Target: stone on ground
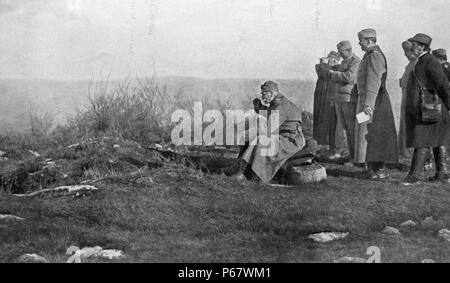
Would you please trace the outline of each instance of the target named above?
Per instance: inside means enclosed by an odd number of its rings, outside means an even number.
[[[81,249],[75,246],[73,246],[68,249],[66,254],[68,255],[72,255],[67,261],[67,263],[81,263],[82,261],[83,260],[88,259],[94,257],[98,257],[107,259],[112,260],[121,258],[125,255],[122,251],[118,250],[105,250],[102,248],[98,246],[93,248],[89,247]]]
[[[344,257],[334,263],[354,263],[356,264],[367,263],[367,260],[363,258],[353,257]]]
[[[48,261],[43,257],[36,254],[26,254],[19,257],[18,262],[21,263],[48,263]]]
[[[383,231],[384,234],[393,235],[399,235],[401,234],[399,230],[393,227],[388,227],[390,226],[386,227]]]
[[[79,195],[91,192],[98,191],[99,189],[95,187],[87,185],[83,185],[85,186],[67,186],[59,187],[51,189],[47,189],[35,192],[28,194],[16,194],[12,196],[19,197],[30,197],[51,196],[62,196],[75,195]]]
[[[404,227],[413,227],[418,225],[414,222],[415,221],[410,220],[404,222],[399,226]]]
[[[332,241],[339,240],[346,238],[349,234],[350,233],[342,233],[335,232],[331,233],[321,233],[309,235],[308,238],[320,243],[327,243]]]
[[[4,215],[0,214],[0,220],[11,221],[23,221],[26,219],[17,216],[11,215]]]
[[[439,231],[439,237],[444,239],[450,242],[450,230],[447,229],[443,229]]]

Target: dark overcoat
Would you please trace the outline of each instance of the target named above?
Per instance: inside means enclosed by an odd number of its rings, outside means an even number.
[[[415,72],[424,87],[437,94],[442,105],[442,114],[441,121],[435,124],[424,124],[421,120],[421,107],[420,88],[417,80],[413,73],[410,77],[408,81],[405,106],[406,138],[407,147],[417,148],[426,147],[438,147],[450,144],[450,117],[449,113],[450,101],[450,86],[449,81],[438,59],[431,54],[427,53],[419,58],[415,68]]]
[[[313,129],[313,138],[321,145],[329,145],[333,142],[329,140],[332,136],[330,134],[332,130],[336,128],[337,121],[337,117],[335,109],[333,105],[333,101],[337,86],[335,82],[329,81],[328,72],[330,69],[327,64],[318,64],[316,67],[316,71],[318,75],[318,78],[314,95]],[[331,67],[332,70],[339,70],[339,65]]]

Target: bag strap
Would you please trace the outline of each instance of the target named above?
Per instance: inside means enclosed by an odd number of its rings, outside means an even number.
[[[416,66],[414,66],[413,71],[413,73],[419,85],[419,87],[421,90],[425,90],[425,89],[422,83],[421,82],[421,81],[418,76],[416,72]]]

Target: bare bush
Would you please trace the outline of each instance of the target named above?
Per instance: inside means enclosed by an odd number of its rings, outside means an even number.
[[[174,101],[175,96],[168,94],[166,86],[160,86],[154,77],[152,78],[137,78],[136,80],[126,79],[113,85],[108,81],[99,81],[90,84],[88,92],[89,98],[89,104],[84,110],[78,110],[77,114],[69,120],[69,124],[83,137],[103,135],[104,134],[110,134],[114,136],[146,143],[158,142],[162,140],[167,140],[170,135],[170,119],[175,106]]]

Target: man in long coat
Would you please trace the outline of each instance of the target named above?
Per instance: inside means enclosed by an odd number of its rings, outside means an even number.
[[[371,29],[365,29],[358,34],[360,45],[365,54],[360,64],[357,79],[357,89],[358,93],[357,114],[364,112],[371,117],[370,121],[360,124],[357,123],[356,129],[355,156],[355,163],[367,163],[368,169],[368,178],[374,180],[387,178],[385,171],[385,163],[398,163],[398,153],[397,134],[395,126],[395,122],[389,95],[386,88],[387,70],[387,61],[385,56],[377,44],[377,35],[375,30]]]
[[[270,116],[276,113],[279,115],[279,126],[275,125],[268,125],[269,132],[279,134],[272,142],[276,144],[275,148],[278,148],[271,154],[266,154],[263,152],[274,145],[272,144],[267,146],[260,142],[260,136],[257,137],[257,142],[250,143],[242,148],[239,158],[241,160],[240,167],[237,172],[233,174],[238,180],[243,180],[245,171],[248,167],[265,183],[270,183],[277,173],[289,159],[301,151],[305,146],[306,142],[302,130],[302,112],[300,108],[279,92],[278,86],[275,82],[269,81],[261,86],[262,99],[265,104],[270,106],[261,110],[267,111],[267,121],[271,120]]]
[[[409,40],[413,45],[413,52],[418,58],[413,74],[408,80],[406,106],[406,142],[408,147],[415,148],[414,155],[410,171],[403,183],[405,185],[410,185],[419,183],[421,170],[431,148],[432,148],[436,165],[436,175],[429,181],[435,181],[450,182],[449,174],[446,162],[448,158],[446,146],[450,143],[450,117],[449,113],[450,105],[450,85],[448,80],[438,59],[430,53],[431,49],[432,38],[425,34],[418,34]],[[422,122],[421,97],[420,85],[438,96],[441,104],[441,118],[439,122],[431,124]]]
[[[338,120],[345,131],[347,140],[348,147],[351,159],[354,160],[354,152],[355,140],[354,135],[355,131],[356,111],[356,97],[352,97],[351,93],[357,79],[357,73],[360,62],[360,60],[352,51],[352,47],[350,41],[342,41],[336,46],[344,61],[340,65],[338,70],[330,70],[329,75],[329,79],[336,84],[336,91],[334,97],[334,102]]]
[[[327,58],[328,62],[322,62],[316,65],[316,70],[318,78],[314,95],[314,101],[313,124],[314,122],[313,135],[314,139],[321,145],[328,145],[330,150],[331,156],[329,157],[339,157],[339,153],[346,150],[345,141],[342,125],[338,121],[336,110],[333,100],[336,90],[337,90],[336,83],[330,80],[329,75],[329,70],[338,71],[340,66],[338,62],[341,58],[340,54],[334,51],[331,51]]]

